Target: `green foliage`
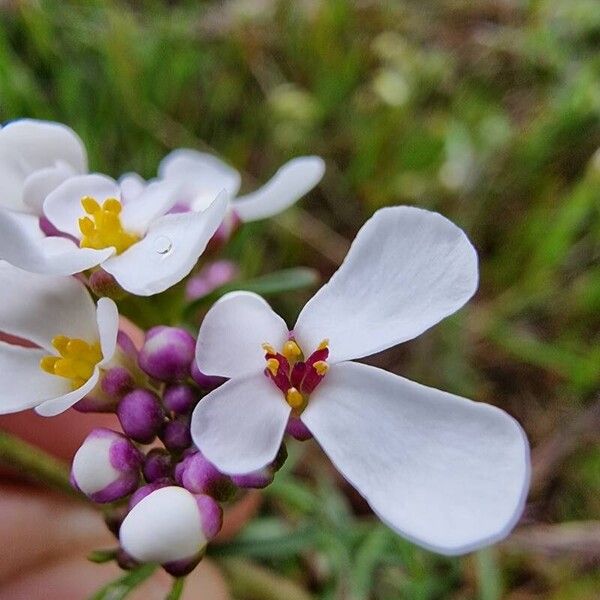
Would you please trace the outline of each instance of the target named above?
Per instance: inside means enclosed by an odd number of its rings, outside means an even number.
[[[502,406],[522,422],[534,446],[547,447],[570,421],[594,402],[600,383],[600,119],[600,13],[594,0],[514,2],[444,0],[356,2],[350,0],[193,2],[195,1],[27,1],[2,3],[0,31],[0,121],[25,116],[62,120],[76,129],[88,145],[92,169],[117,175],[130,169],[152,177],[163,154],[177,146],[212,148],[248,174],[246,188],[268,177],[287,158],[302,153],[323,155],[329,167],[321,188],[302,203],[291,228],[281,220],[243,228],[228,253],[240,263],[244,281],[303,263],[319,270],[325,280],[336,267],[323,257],[343,256],[345,246],[338,233],[350,239],[367,216],[383,205],[408,203],[439,210],[467,230],[481,254],[481,289],[470,306],[418,340],[386,355],[386,366],[420,381]],[[534,554],[517,558],[507,549],[464,559],[444,559],[413,547],[365,515],[365,507],[348,489],[323,472],[325,460],[296,446],[295,469],[287,469],[269,490],[265,513],[231,545],[213,548],[214,555],[243,555],[259,561],[309,589],[321,600],[355,599],[592,598],[598,580],[586,574],[585,560],[564,571]],[[540,523],[598,518],[598,455],[584,435],[570,446],[575,458],[557,461],[528,512]],[[139,319],[149,326],[161,318],[176,323],[184,308],[181,289],[154,301]],[[309,290],[276,295],[271,300],[292,323]],[[127,313],[135,317],[140,306],[130,305]],[[305,209],[319,224],[302,217]]]

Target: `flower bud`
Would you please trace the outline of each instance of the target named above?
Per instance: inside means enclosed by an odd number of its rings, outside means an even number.
[[[165,415],[158,397],[152,392],[146,389],[138,388],[125,395],[119,403],[117,409],[117,415],[124,432],[135,441],[146,444],[151,442],[162,427],[164,422]]]
[[[301,441],[305,441],[312,438],[312,434],[303,422],[298,418],[290,416],[285,432],[297,440]]]
[[[177,465],[175,470],[176,478],[184,487],[193,493],[198,494],[206,494],[211,496],[217,500],[224,501],[231,497],[235,490],[229,477],[223,474],[198,451],[188,455]]]
[[[239,275],[239,270],[236,264],[231,261],[225,259],[221,259],[207,264],[195,275],[188,280],[186,287],[186,296],[188,300],[193,300],[204,296],[221,286],[234,280]]]
[[[84,413],[108,413],[115,411],[118,401],[119,400],[103,392],[100,385],[76,403],[73,408],[79,412]]]
[[[101,384],[101,388],[104,393],[114,398],[120,398],[134,387],[134,381],[130,372],[125,367],[117,366],[106,370],[102,373]]]
[[[102,503],[111,502],[124,497],[133,492],[138,485],[139,477],[139,471],[142,461],[142,455],[132,443],[124,436],[108,429],[99,428],[92,431],[86,438],[74,457],[71,472],[71,480],[74,486],[95,502]]]
[[[173,420],[166,423],[160,436],[163,443],[168,450],[175,452],[180,452],[190,447],[192,443],[190,428],[190,418],[185,416],[180,416]]]
[[[88,280],[88,285],[95,295],[101,297],[107,297],[117,301],[127,296],[127,292],[119,285],[114,276],[105,271],[101,268],[97,268],[90,276]]]
[[[266,487],[272,483],[274,478],[274,470],[270,467],[264,467],[264,468],[247,474],[239,475],[232,475],[231,479],[234,485],[240,488],[254,488],[261,489]]]
[[[142,469],[145,478],[148,483],[163,479],[169,478],[171,474],[171,455],[167,450],[160,448],[153,448],[146,456]]]
[[[195,340],[188,332],[180,328],[157,326],[147,332],[145,342],[139,354],[139,365],[148,375],[159,380],[169,382],[186,379],[190,374],[190,369],[195,353]]]
[[[191,367],[191,375],[194,380],[200,388],[206,391],[210,391],[215,389],[224,383],[228,379],[218,376],[212,376],[206,375],[200,371],[195,360],[193,360]]]
[[[143,563],[155,562],[164,565],[171,572],[182,574],[189,571],[202,556],[208,541],[214,536],[221,526],[221,511],[215,501],[205,496],[196,497],[181,487],[169,486],[153,492],[144,498],[131,509],[120,528],[120,540],[123,550],[134,559]]]
[[[199,399],[199,393],[192,387],[185,384],[175,384],[167,387],[163,395],[163,402],[167,410],[179,414],[185,414],[190,412],[192,408],[196,405]]]
[[[152,493],[158,490],[172,485],[172,481],[168,479],[160,479],[155,481],[139,487],[131,496],[129,500],[128,508],[130,510],[146,497]]]

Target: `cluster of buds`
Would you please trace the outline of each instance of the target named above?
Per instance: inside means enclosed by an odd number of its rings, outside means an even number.
[[[284,445],[273,463],[257,472],[235,476],[223,475],[193,444],[190,431],[191,413],[203,396],[223,383],[226,379],[207,376],[199,371],[194,357],[196,341],[187,331],[179,328],[160,326],[149,330],[139,352],[125,333],[118,335],[119,359],[104,371],[99,386],[74,407],[83,412],[115,412],[123,433],[104,428],[93,429],[74,457],[71,475],[72,485],[94,502],[108,505],[107,523],[119,540],[120,547],[116,557],[121,567],[130,568],[140,563],[157,562],[172,575],[181,576],[190,572],[202,558],[207,544],[221,529],[223,512],[221,504],[233,498],[239,488],[262,488],[270,484],[287,457]]]

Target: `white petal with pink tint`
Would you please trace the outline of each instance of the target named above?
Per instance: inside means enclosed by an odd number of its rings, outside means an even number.
[[[274,312],[263,298],[251,292],[239,291],[224,295],[208,312],[204,318],[199,332],[196,350],[196,362],[201,372],[207,375],[214,375],[226,377],[232,377],[261,372],[265,367],[265,352],[261,344],[268,343],[279,349],[288,338],[288,329],[284,321]]]
[[[192,438],[205,457],[221,471],[228,474],[245,474],[261,469],[273,461],[279,449],[291,409],[284,400],[282,394],[261,371],[253,375],[230,380],[203,398],[193,412],[191,428]]]
[[[524,432],[514,419],[499,409],[426,387],[374,367],[353,363],[335,364],[313,396],[301,418],[341,473],[363,495],[380,518],[403,536],[429,549],[445,554],[462,554],[490,544],[505,537],[515,525],[522,511],[528,487],[530,470],[528,445]]]
[[[328,283],[317,292],[300,313],[294,331],[303,348],[314,348],[324,337],[330,340],[330,361],[335,362],[367,356],[414,338],[463,306],[476,291],[478,280],[477,254],[463,231],[440,214],[405,206],[380,209],[359,231],[344,262]]]

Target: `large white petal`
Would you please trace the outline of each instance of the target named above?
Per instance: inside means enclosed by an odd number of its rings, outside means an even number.
[[[19,155],[30,173],[38,169],[53,165],[60,160],[70,164],[76,172],[81,173],[87,171],[87,155],[83,143],[77,134],[70,128],[60,123],[30,119],[21,119],[9,123],[0,130],[0,149],[9,151],[14,155]]]
[[[83,339],[89,342],[98,340],[98,331],[96,321],[96,310],[93,302],[84,285],[73,277],[62,277],[34,274],[19,269],[5,262],[0,262],[0,330],[29,340],[44,348],[51,349],[50,340],[57,335],[64,335]]]
[[[23,190],[23,202],[30,210],[34,214],[40,216],[43,214],[43,203],[46,197],[55,189],[68,178],[75,175],[75,170],[67,163],[61,162],[53,166],[43,168],[36,171],[27,177],[24,183]]]
[[[230,198],[238,192],[241,180],[238,172],[215,156],[210,154],[190,149],[181,148],[173,151],[164,158],[159,165],[158,172],[159,177],[171,180],[186,181],[189,185],[189,193],[211,199],[222,190],[226,190]],[[183,199],[190,205],[194,203],[194,197],[190,197]],[[196,206],[196,209],[205,208]]]
[[[354,363],[344,363],[333,366],[310,400],[301,418],[341,473],[366,499],[381,519],[405,537],[429,549],[446,554],[462,554],[504,538],[516,523],[522,511],[529,483],[529,450],[525,434],[514,419],[499,409],[426,387],[373,367]]]
[[[214,233],[222,221],[228,202],[227,196],[221,193],[204,213],[171,214],[164,216],[152,223],[145,237],[122,254],[111,258],[103,264],[103,268],[114,276],[121,286],[131,293],[142,296],[148,296],[162,292],[180,281],[191,271]]]
[[[119,325],[119,316],[117,307],[114,301],[108,298],[103,297],[98,300],[96,311],[96,319],[101,350],[103,357],[100,366],[109,362],[113,357],[116,347]]]
[[[36,412],[42,416],[47,417],[56,416],[71,407],[88,394],[93,391],[99,381],[100,373],[100,369],[96,367],[90,379],[83,385],[74,391],[70,391],[62,395],[44,402],[39,405],[35,408]]]
[[[0,195],[0,208],[22,212],[30,212],[30,209],[23,203],[23,189],[26,179],[29,174],[28,170],[18,155],[14,155],[9,148],[3,148],[0,144],[0,180],[2,183],[2,192]]]
[[[0,387],[0,414],[8,414],[35,407],[42,401],[65,394],[70,390],[68,380],[48,374],[39,367],[39,363],[42,357],[47,354],[44,350],[14,346],[0,341],[0,376],[2,380]]]
[[[263,371],[265,367],[265,352],[261,344],[268,343],[280,350],[288,337],[288,327],[281,317],[274,312],[263,298],[254,293],[241,291],[227,294],[211,307],[202,322],[198,336],[196,350],[196,361],[201,372],[207,375],[214,375],[226,377],[234,377]]]
[[[115,198],[120,200],[120,189],[116,181],[104,175],[94,173],[72,177],[65,181],[46,197],[43,206],[44,213],[56,228],[79,239],[81,235],[79,227],[79,218],[86,214],[81,204],[82,198],[89,196],[95,199],[101,204],[108,198]]]
[[[319,183],[325,171],[325,162],[319,157],[313,156],[295,158],[282,166],[266,184],[254,192],[237,198],[232,201],[232,207],[242,221],[253,221],[267,218],[279,213],[288,208]]]
[[[152,221],[166,214],[178,200],[178,194],[180,186],[175,182],[159,181],[150,182],[137,196],[127,200],[124,204],[121,216],[123,225],[126,230],[142,234],[145,233]],[[127,185],[131,186],[131,181]]]
[[[279,449],[291,409],[284,399],[282,393],[262,372],[230,380],[203,398],[193,412],[191,430],[193,441],[207,459],[221,471],[228,474],[246,474],[262,468],[273,461]]]
[[[39,220],[35,215],[22,214],[0,209],[0,259],[3,259],[20,268],[35,273],[59,275],[69,275],[81,272],[100,264],[114,253],[114,248],[99,250],[80,248],[71,240],[60,237],[45,237],[38,226]]]
[[[340,268],[306,305],[299,316],[294,331],[304,349],[314,348],[324,337],[330,340],[330,360],[334,362],[367,356],[413,338],[460,308],[475,292],[478,280],[477,254],[462,230],[439,214],[412,207],[403,206],[382,209],[375,213],[360,230]]]

